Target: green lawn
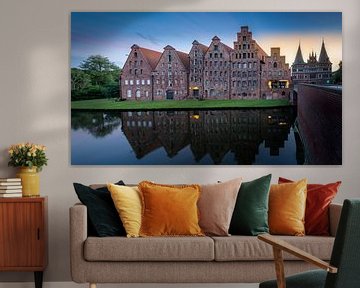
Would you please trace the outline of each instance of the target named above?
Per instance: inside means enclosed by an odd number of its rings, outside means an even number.
[[[197,100],[170,100],[148,101],[115,101],[115,99],[97,99],[95,100],[91,100],[75,101],[71,102],[71,109],[90,109],[105,110],[109,109],[124,110],[150,110],[173,109],[189,109],[224,108],[260,108],[273,107],[286,106],[290,105],[288,100],[205,100],[201,101]]]

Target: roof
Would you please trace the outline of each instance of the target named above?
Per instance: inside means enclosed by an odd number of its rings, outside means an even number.
[[[176,50],[176,52],[180,60],[183,64],[187,71],[188,70],[189,72],[190,66],[190,62],[189,55],[186,53],[179,51]]]
[[[295,59],[293,64],[305,64],[305,62],[304,62],[301,50],[300,43],[299,44]]]
[[[318,62],[323,63],[329,63],[330,61],[325,47],[324,40],[322,42],[321,50]]]
[[[205,52],[207,51],[209,47],[201,43],[196,40],[195,39],[192,43],[193,45],[197,45],[202,51],[203,53],[207,53]]]
[[[229,53],[234,51],[234,49],[225,44],[221,42],[225,48]]]
[[[163,53],[161,53],[157,51],[141,47],[137,48],[139,49],[148,62],[152,69],[153,70],[154,70],[158,62],[159,61],[162,54]]]

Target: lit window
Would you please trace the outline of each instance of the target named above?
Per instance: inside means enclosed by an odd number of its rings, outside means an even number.
[[[131,90],[127,90],[127,97],[130,98],[131,98],[132,95],[131,94],[132,91]]]
[[[147,85],[150,85],[150,79],[147,80]]]
[[[140,90],[136,90],[136,97],[140,97],[141,95],[141,94]]]
[[[128,85],[128,82],[130,81],[126,80],[125,81],[125,85]]]
[[[142,86],[143,85],[145,85],[145,80],[143,78],[141,81]]]
[[[138,78],[136,81],[136,85],[140,85],[140,80]]]
[[[133,80],[130,80],[130,85],[133,85]]]
[[[148,97],[149,97],[149,91],[146,90],[145,92],[145,96]]]

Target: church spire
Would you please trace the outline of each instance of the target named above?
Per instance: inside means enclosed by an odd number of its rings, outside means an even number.
[[[319,58],[319,62],[322,63],[329,63],[330,61],[325,47],[324,40],[323,38],[322,43],[321,50]]]
[[[303,61],[302,51],[301,53],[300,41],[299,44],[295,59],[294,63],[292,64],[305,64],[304,59]]]

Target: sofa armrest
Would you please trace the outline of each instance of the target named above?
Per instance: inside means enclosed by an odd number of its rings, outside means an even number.
[[[85,260],[83,254],[83,247],[84,243],[87,238],[87,206],[80,204],[76,204],[69,209],[70,216],[70,260],[71,274],[73,281],[80,283],[85,282],[86,276],[86,265]]]
[[[334,237],[336,236],[338,225],[340,218],[342,208],[342,204],[339,204],[331,203],[329,207],[329,213],[330,231],[330,235]]]

